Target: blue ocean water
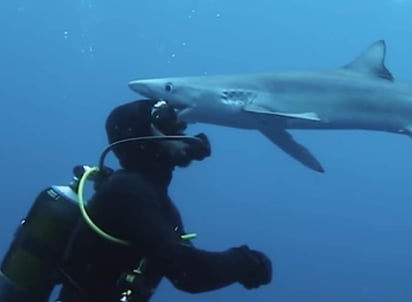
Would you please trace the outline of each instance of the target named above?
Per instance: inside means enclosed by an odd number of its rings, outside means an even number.
[[[412,0],[356,0],[223,1],[211,0],[147,1],[47,0],[39,1],[17,0],[0,2],[0,91],[1,183],[0,187],[2,224],[0,250],[1,256],[6,251],[16,227],[39,191],[52,184],[64,184],[70,180],[73,166],[80,163],[96,164],[101,151],[105,146],[104,119],[112,107],[139,98],[127,86],[128,81],[139,78],[338,67],[350,61],[375,40],[385,39],[388,49],[386,65],[398,80],[412,81],[412,69],[410,36]],[[319,175],[299,165],[262,137],[259,133],[208,125],[196,124],[189,128],[190,132],[206,132],[211,139],[213,154],[211,158],[176,172],[170,193],[182,213],[187,229],[199,233],[196,245],[201,248],[218,251],[243,244],[264,251],[273,261],[275,272],[273,284],[249,292],[237,285],[209,293],[194,295],[177,291],[165,279],[152,301],[280,301],[284,302],[325,301],[345,302],[349,301],[412,302],[412,224],[411,159],[412,143],[410,138],[388,134],[356,131],[292,131],[295,137],[318,157],[326,169],[326,174]]]

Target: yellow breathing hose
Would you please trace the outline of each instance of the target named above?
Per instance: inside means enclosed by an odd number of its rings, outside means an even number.
[[[109,241],[123,245],[132,245],[132,243],[128,241],[117,238],[107,233],[96,225],[91,219],[86,210],[86,206],[84,198],[84,190],[85,184],[88,179],[93,173],[97,173],[100,171],[98,167],[93,167],[86,170],[82,176],[79,181],[78,190],[78,201],[81,213],[84,219],[89,226],[98,234]],[[190,233],[181,235],[182,240],[189,240],[193,239],[197,237],[197,233]]]
[[[78,191],[78,200],[81,213],[87,224],[98,234],[104,238],[112,242],[124,245],[131,245],[131,243],[127,241],[112,236],[104,231],[100,228],[92,221],[85,208],[85,203],[84,196],[83,196],[85,184],[87,180],[93,173],[98,173],[100,168],[94,167],[91,168],[85,171],[79,182]]]

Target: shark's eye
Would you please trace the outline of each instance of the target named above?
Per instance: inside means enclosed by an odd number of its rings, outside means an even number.
[[[170,93],[171,92],[173,91],[173,84],[169,82],[165,84],[165,91]]]

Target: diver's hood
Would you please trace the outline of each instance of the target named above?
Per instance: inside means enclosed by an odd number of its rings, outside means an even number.
[[[106,121],[106,130],[109,143],[113,145],[112,149],[124,169],[138,171],[154,178],[164,179],[163,183],[168,183],[171,178],[171,173],[176,166],[183,167],[189,165],[192,160],[201,160],[211,154],[209,142],[205,134],[200,134],[194,137],[190,140],[176,139],[171,140],[170,138],[184,135],[184,131],[187,127],[186,123],[179,121],[176,111],[163,100],[140,100],[117,106],[109,115]],[[127,143],[117,144],[125,139]]]

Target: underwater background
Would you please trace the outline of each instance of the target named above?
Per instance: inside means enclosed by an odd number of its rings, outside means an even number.
[[[384,39],[387,44],[386,65],[397,80],[412,81],[411,0],[293,0],[283,1],[263,0],[249,1],[199,0],[151,1],[43,0],[5,0],[0,2],[0,99],[1,175],[0,195],[1,231],[0,255],[4,256],[17,226],[40,191],[53,184],[67,184],[71,179],[73,166],[80,164],[95,165],[106,143],[104,121],[111,108],[141,97],[127,88],[128,81],[140,78],[209,74],[242,73],[296,69],[331,69],[346,64],[377,39]],[[189,133],[206,132],[212,143],[212,157],[177,171],[169,192],[181,211],[187,230],[199,233],[195,243],[197,247],[217,251],[244,244],[263,251],[272,259],[275,272],[272,284],[249,292],[237,284],[218,291],[195,295],[178,291],[165,279],[151,301],[207,302],[212,301],[278,301],[282,302],[321,301],[345,302],[350,301],[403,302],[412,301],[412,175],[412,140],[407,136],[359,131],[291,131],[295,137],[315,154],[326,170],[326,174],[317,174],[291,159],[257,132],[200,124],[189,126]],[[108,162],[115,168],[117,163],[111,154]]]

